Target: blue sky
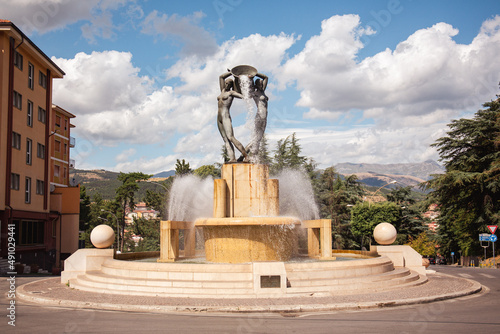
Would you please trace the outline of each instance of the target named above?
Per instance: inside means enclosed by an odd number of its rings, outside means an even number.
[[[155,173],[173,168],[177,159],[185,159],[194,167],[221,161],[220,152],[223,142],[216,128],[218,77],[226,68],[249,63],[268,76],[269,115],[266,132],[271,150],[277,141],[295,132],[306,156],[314,158],[321,168],[344,162],[371,163],[404,163],[438,159],[437,152],[429,145],[445,134],[451,120],[471,115],[499,93],[500,69],[500,5],[499,1],[262,1],[230,0],[198,1],[66,0],[0,0],[1,18],[11,20],[66,72],[65,78],[54,82],[54,102],[77,116],[74,120],[77,144],[72,153],[78,168]],[[231,109],[236,138],[243,142],[249,141],[248,113],[242,101],[236,100]]]

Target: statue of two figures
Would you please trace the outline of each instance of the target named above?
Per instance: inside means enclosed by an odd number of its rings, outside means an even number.
[[[268,98],[265,94],[265,90],[268,82],[268,78],[265,74],[258,73],[256,69],[247,65],[240,65],[219,76],[219,80],[221,92],[217,99],[218,101],[218,110],[217,125],[225,144],[230,163],[236,162],[234,146],[240,151],[242,155],[239,160],[247,162],[256,160],[258,156],[259,146],[264,134],[267,122],[267,114]],[[230,112],[230,108],[235,97],[241,99],[254,99],[257,109],[252,136],[249,144],[245,147],[235,138],[232,123]],[[234,80],[229,77],[234,76]]]

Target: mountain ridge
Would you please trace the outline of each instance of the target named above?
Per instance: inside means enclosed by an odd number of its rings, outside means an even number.
[[[428,160],[420,163],[410,163],[388,164],[360,163],[353,163],[347,162],[334,165],[335,169],[339,174],[348,175],[360,173],[371,173],[389,175],[406,175],[416,177],[425,181],[430,179],[432,174],[439,174],[444,172],[445,168],[432,160]]]

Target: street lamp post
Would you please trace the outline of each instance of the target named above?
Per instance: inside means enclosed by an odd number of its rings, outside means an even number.
[[[380,187],[374,192],[370,195],[370,197],[374,197],[380,190],[389,185],[397,183],[397,181],[393,180],[389,182]],[[364,202],[367,198],[365,195],[363,198],[363,200]],[[369,205],[371,205],[371,203],[368,199]]]
[[[119,224],[118,220],[116,216],[113,212],[102,209],[101,208],[101,212],[106,212],[112,214],[115,219],[115,220],[117,227],[117,251],[120,252],[120,233]]]

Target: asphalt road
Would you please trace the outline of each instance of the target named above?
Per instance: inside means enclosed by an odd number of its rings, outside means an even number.
[[[500,333],[500,269],[453,268],[448,266],[431,266],[430,269],[456,276],[476,280],[485,286],[485,291],[475,295],[452,300],[404,307],[370,310],[296,314],[198,314],[188,313],[166,314],[155,314],[48,307],[17,301],[15,312],[15,327],[9,325],[8,310],[10,299],[6,298],[9,290],[9,282],[3,277],[0,283],[1,294],[0,305],[0,333],[7,333],[233,333],[455,333]],[[36,279],[31,277],[18,277],[16,284],[20,285]]]

